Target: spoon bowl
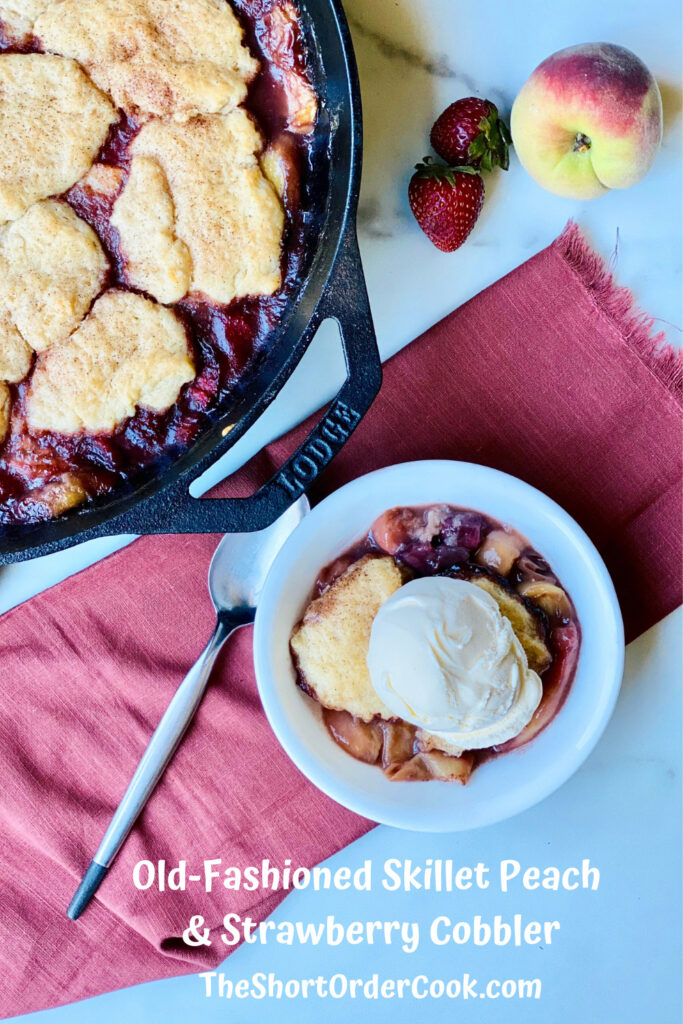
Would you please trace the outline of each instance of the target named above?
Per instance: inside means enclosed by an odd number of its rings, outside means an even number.
[[[217,613],[231,612],[237,609],[256,609],[260,593],[273,560],[284,542],[310,508],[308,500],[304,494],[285,513],[270,526],[263,530],[249,533],[226,534],[220,542],[214,554],[209,568],[208,583],[211,598]]]

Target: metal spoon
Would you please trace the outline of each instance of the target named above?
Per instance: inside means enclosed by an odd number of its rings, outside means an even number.
[[[309,509],[308,499],[303,495],[271,527],[253,533],[229,534],[222,539],[211,561],[208,577],[209,592],[217,614],[216,628],[206,647],[179,687],[155,730],[97,851],[67,910],[68,917],[76,921],[99,887],[135,822],[169,763],[201,701],[218,653],[233,631],[254,621],[258,598],[269,569],[281,546]]]

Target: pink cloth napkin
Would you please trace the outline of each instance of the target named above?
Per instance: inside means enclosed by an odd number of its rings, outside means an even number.
[[[76,924],[65,919],[65,908],[171,695],[200,652],[212,628],[213,613],[204,582],[215,536],[147,537],[7,613],[0,620],[2,684],[0,695],[0,1009],[5,1016],[56,1005],[138,982],[216,966],[227,952],[220,942],[193,950],[179,940],[193,913],[216,927],[228,911],[264,919],[284,893],[138,892],[132,885],[132,868],[138,860],[188,861],[190,869],[209,857],[242,867],[269,858],[273,864],[313,865],[369,830],[372,824],[343,810],[314,789],[288,760],[271,733],[258,701],[251,660],[251,630],[244,629],[229,643],[191,730],[92,905]],[[558,241],[441,322],[387,364],[382,392],[362,425],[315,489],[314,499],[361,473],[386,464],[414,458],[456,458],[488,464],[518,475],[556,498],[587,529],[605,557],[618,589],[630,639],[681,603],[680,361],[632,308],[629,295],[616,287],[572,226]],[[270,447],[220,490],[236,494],[271,471],[307,428],[303,426]]]

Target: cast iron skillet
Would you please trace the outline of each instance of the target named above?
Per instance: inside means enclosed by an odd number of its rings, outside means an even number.
[[[378,393],[381,382],[381,368],[356,239],[355,219],[361,171],[362,131],[360,97],[355,60],[341,0],[299,0],[298,5],[306,37],[314,83],[321,101],[316,144],[327,148],[328,186],[312,216],[307,244],[312,250],[301,285],[268,344],[268,354],[237,398],[230,396],[190,448],[168,465],[58,518],[42,523],[7,527],[0,537],[0,565],[48,554],[90,539],[121,534],[236,532],[260,530],[275,520],[315,479],[342,447]],[[251,497],[236,499],[193,499],[188,486],[243,435],[279,393],[306,350],[322,321],[331,317],[339,323],[348,377],[333,402],[298,450],[272,478]]]

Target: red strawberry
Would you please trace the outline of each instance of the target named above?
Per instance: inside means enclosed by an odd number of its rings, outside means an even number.
[[[484,199],[484,186],[482,178],[472,167],[449,167],[432,163],[427,156],[423,163],[416,165],[416,171],[409,184],[409,199],[412,211],[420,227],[437,248],[449,253],[461,246],[472,230],[480,213]]]
[[[442,113],[433,126],[430,137],[431,145],[441,158],[451,165],[468,165],[488,171],[498,164],[503,170],[509,167],[508,147],[511,139],[507,125],[498,115],[497,108],[492,102],[473,97],[456,100]]]

